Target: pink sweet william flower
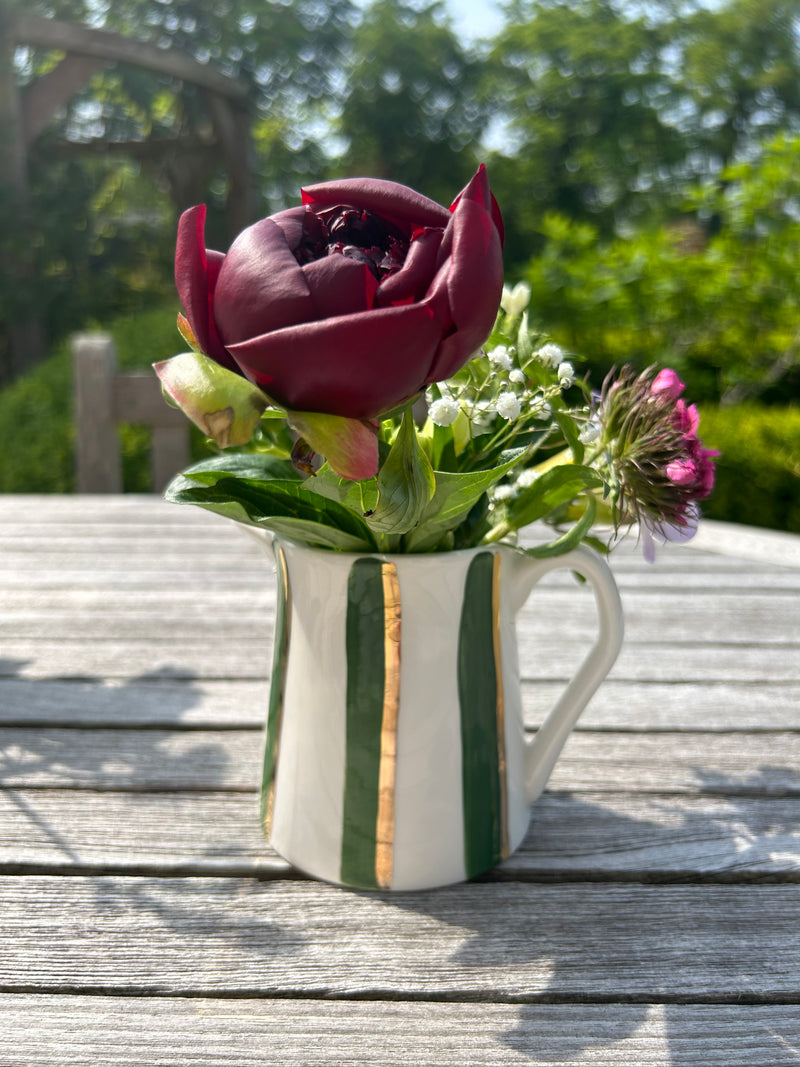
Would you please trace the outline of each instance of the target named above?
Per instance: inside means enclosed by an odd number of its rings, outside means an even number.
[[[176,284],[187,321],[201,351],[222,366],[247,378],[279,405],[291,411],[318,412],[361,420],[376,417],[414,397],[429,383],[450,377],[475,353],[492,329],[502,293],[502,221],[482,165],[448,209],[404,186],[386,180],[353,178],[307,186],[302,192],[302,203],[257,222],[238,236],[226,254],[205,248],[205,206],[187,209],[179,221],[175,263]]]
[[[678,400],[685,387],[684,383],[680,379],[675,371],[670,368],[664,368],[657,373],[651,384],[650,389],[651,393],[656,394],[664,394],[673,400]]]
[[[695,405],[687,405],[681,396],[685,387],[675,371],[668,368],[657,372],[652,368],[637,376],[630,368],[624,368],[618,376],[610,375],[604,384],[598,407],[601,435],[598,466],[611,488],[616,523],[637,522],[641,529],[646,559],[653,560],[655,538],[665,541],[687,541],[696,533],[699,516],[697,502],[708,496],[713,489],[715,472],[713,458],[719,453],[705,448],[698,434],[699,414]]]

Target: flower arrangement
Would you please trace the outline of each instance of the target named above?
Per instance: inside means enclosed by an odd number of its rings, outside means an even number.
[[[178,326],[191,350],[154,365],[164,391],[220,448],[220,454],[190,467],[167,487],[167,499],[196,505],[310,545],[339,551],[439,552],[516,539],[519,530],[537,521],[552,527],[552,539],[525,549],[533,555],[558,555],[585,540],[604,548],[627,526],[638,524],[649,559],[656,540],[686,540],[697,529],[698,503],[713,487],[715,454],[701,445],[696,407],[682,400],[683,384],[672,369],[650,369],[638,376],[627,366],[610,376],[596,395],[579,376],[573,359],[530,326],[526,285],[504,288],[502,266],[503,223],[482,166],[448,209],[397,183],[370,179],[335,180],[303,189],[302,203],[245,229],[225,254],[204,248],[204,207],[190,208],[179,220],[175,278],[183,309]],[[596,533],[602,522],[612,531],[605,542]]]

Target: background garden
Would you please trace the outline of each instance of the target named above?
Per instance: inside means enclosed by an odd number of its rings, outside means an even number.
[[[505,22],[493,39],[470,44],[457,38],[443,5],[330,0],[0,0],[0,492],[69,492],[74,487],[70,333],[96,326],[114,334],[122,367],[145,367],[180,350],[171,263],[177,214],[193,203],[209,204],[208,244],[223,250],[243,224],[297,201],[300,185],[348,173],[392,178],[447,204],[484,160],[507,226],[506,271],[509,282],[529,281],[532,318],[568,350],[597,387],[613,364],[662,362],[677,368],[701,408],[704,443],[722,450],[717,490],[703,511],[714,518],[800,531],[800,0],[730,0],[720,3],[516,0],[500,6]],[[126,489],[146,490],[148,441],[141,427],[124,430]],[[77,57],[58,45],[68,31],[79,44]]]

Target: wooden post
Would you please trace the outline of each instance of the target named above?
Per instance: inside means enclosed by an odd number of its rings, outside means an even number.
[[[122,491],[121,452],[114,419],[114,380],[116,372],[116,353],[112,338],[106,334],[76,334],[72,342],[74,381],[74,405],[76,432],[76,488],[79,493],[117,493]]]
[[[16,84],[13,62],[15,42],[10,32],[10,15],[0,10],[0,195],[8,199],[17,217],[24,220],[29,217],[29,199],[27,154],[20,97]],[[0,380],[8,380],[37,363],[45,356],[46,347],[43,321],[33,304],[5,326],[7,351],[0,346]],[[14,268],[18,284],[28,284],[30,292],[35,292],[35,272],[29,251],[23,245],[16,250]]]
[[[76,434],[76,485],[78,493],[117,493],[122,491],[121,452],[117,429],[119,423],[143,424],[151,429],[151,471],[153,492],[161,492],[172,478],[190,462],[189,422],[182,412],[169,406],[162,397],[160,383],[152,372],[117,373],[115,347],[111,337],[105,333],[76,334],[72,340]]]

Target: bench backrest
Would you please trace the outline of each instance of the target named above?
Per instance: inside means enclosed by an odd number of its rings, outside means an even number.
[[[183,413],[169,406],[163,398],[159,382],[153,372],[118,373],[114,340],[106,333],[75,334],[72,340],[74,383],[74,409],[76,429],[76,488],[79,493],[117,493],[122,491],[121,451],[117,427],[119,423],[145,424],[152,429],[151,471],[153,492],[161,492],[171,478],[190,462],[189,424]]]

